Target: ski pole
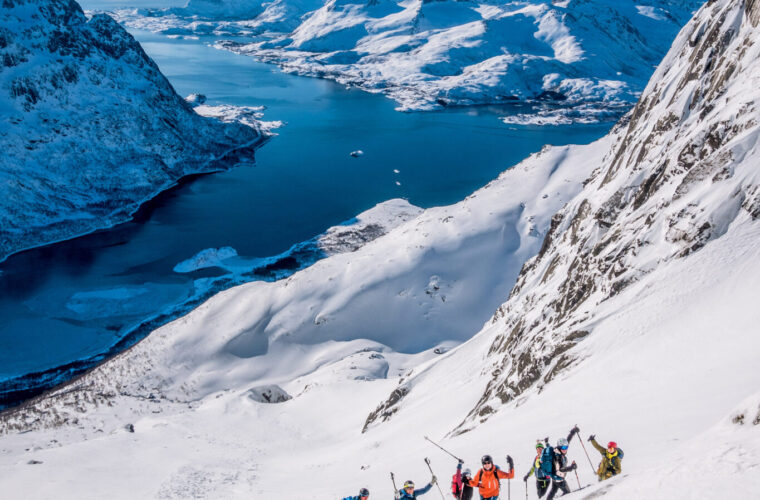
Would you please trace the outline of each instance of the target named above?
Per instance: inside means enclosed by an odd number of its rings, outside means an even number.
[[[528,500],[528,485],[526,480],[525,482],[525,488],[526,500]]]
[[[577,467],[574,471],[576,476],[576,478],[578,482],[579,490],[582,489],[581,484],[579,480],[579,477],[577,471]]]
[[[424,460],[430,470],[431,476],[435,477],[435,475],[432,470],[432,468],[430,464],[430,460],[426,457],[425,456]],[[436,480],[436,485],[439,490],[440,494],[441,494],[442,500],[446,500],[440,486]]]
[[[427,436],[423,436],[424,438],[449,455],[451,456],[460,462],[463,462],[463,460],[457,457],[447,450],[445,449],[437,443],[433,441],[429,438]]]
[[[398,491],[399,491],[396,486],[394,473],[392,471],[390,474],[392,480],[394,491],[394,498],[398,495]]]
[[[579,434],[579,440],[582,447],[583,448],[589,462],[591,468],[594,473],[596,473],[596,471],[594,468],[591,460],[590,457],[587,452],[584,444],[582,439]]]

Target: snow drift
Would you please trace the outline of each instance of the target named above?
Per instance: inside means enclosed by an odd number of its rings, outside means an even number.
[[[17,0],[5,3],[0,14],[0,106],[3,110],[0,126],[0,147],[4,151],[0,164],[0,260],[19,250],[87,233],[126,220],[139,204],[188,174],[218,170],[235,163],[237,156],[251,158],[253,149],[265,137],[258,128],[224,123],[199,116],[176,92],[132,36],[105,14],[88,19],[74,0]]]

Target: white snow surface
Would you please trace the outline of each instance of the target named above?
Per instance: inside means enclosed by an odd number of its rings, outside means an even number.
[[[580,122],[615,119],[633,103],[678,30],[704,1],[700,0],[651,0],[645,6],[634,0],[504,1],[352,0],[192,1],[185,8],[116,10],[113,15],[128,26],[173,35],[236,37],[215,46],[278,64],[286,71],[326,78],[374,92],[382,92],[397,101],[401,110],[430,109],[452,104],[459,105],[513,102],[534,102],[540,110],[543,102],[558,103],[567,121]]]
[[[0,260],[17,251],[94,231],[127,220],[140,204],[189,174],[229,168],[236,156],[251,156],[253,148],[262,142],[266,134],[252,118],[246,121],[247,127],[237,123],[224,124],[198,115],[176,92],[136,41],[108,15],[95,15],[88,19],[74,0],[19,0],[5,4],[0,13],[0,146],[3,152],[0,162]]]
[[[569,447],[582,483],[592,485],[576,498],[752,498],[760,488],[760,372],[757,368],[760,278],[760,185],[757,110],[760,103],[760,4],[737,0],[717,0],[704,7],[682,31],[631,114],[606,137],[588,146],[547,147],[458,204],[429,209],[353,252],[334,255],[277,283],[250,283],[221,293],[184,317],[157,330],[138,345],[81,378],[27,406],[0,416],[0,488],[23,498],[294,498],[333,499],[353,495],[365,485],[375,498],[392,495],[388,472],[424,485],[430,476],[422,459],[427,455],[445,488],[456,462],[425,441],[424,434],[443,443],[475,470],[480,456],[489,452],[503,466],[506,452],[514,456],[519,479],[530,468],[535,440],[549,435],[555,441],[578,423],[584,440],[592,433],[602,442],[614,439],[625,452],[622,476],[598,484],[576,438]],[[249,390],[275,384],[293,398],[275,405],[252,401]],[[523,485],[518,479],[502,483],[521,498]],[[600,455],[586,444],[595,466]]]

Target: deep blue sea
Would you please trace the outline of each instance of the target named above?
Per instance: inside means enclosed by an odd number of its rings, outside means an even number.
[[[498,118],[515,110],[489,107],[449,109],[441,112],[405,113],[394,111],[394,102],[380,95],[345,88],[332,82],[282,73],[277,67],[209,47],[204,40],[175,40],[144,32],[132,32],[182,96],[203,92],[211,104],[266,106],[264,120],[282,120],[287,124],[257,153],[256,164],[196,178],[158,197],[140,210],[133,221],[111,229],[15,255],[0,265],[0,408],[4,396],[29,384],[43,386],[59,383],[131,343],[155,327],[188,310],[212,291],[233,285],[234,281],[217,280],[210,290],[205,274],[177,274],[172,267],[206,248],[231,246],[243,257],[264,257],[278,254],[385,200],[400,197],[422,207],[456,203],[545,144],[588,143],[605,134],[612,124],[541,127],[505,125]],[[85,8],[103,7],[109,2],[84,2]],[[354,159],[348,153],[360,148],[364,156]],[[24,379],[17,378],[34,372],[38,375]]]

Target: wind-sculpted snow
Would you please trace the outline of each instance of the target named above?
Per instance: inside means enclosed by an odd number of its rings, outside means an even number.
[[[126,220],[140,203],[173,184],[184,175],[227,168],[239,157],[251,158],[253,148],[265,137],[257,127],[221,123],[198,115],[173,89],[138,43],[108,15],[96,15],[88,19],[74,0],[15,0],[4,3],[0,16],[0,106],[4,110],[0,122],[0,147],[4,151],[0,164],[0,259],[20,250],[89,232]]]
[[[236,36],[235,40],[218,42],[216,46],[278,64],[285,70],[335,80],[373,92],[382,92],[397,101],[401,110],[429,109],[449,105],[528,102],[552,117],[535,123],[585,122],[617,119],[635,100],[676,33],[703,0],[653,0],[645,6],[631,0],[595,0],[494,2],[399,0],[362,1],[356,0],[301,1],[279,0],[270,3],[244,2],[189,2],[188,7],[159,10],[119,10],[115,17],[129,26],[157,31],[176,36]]]

